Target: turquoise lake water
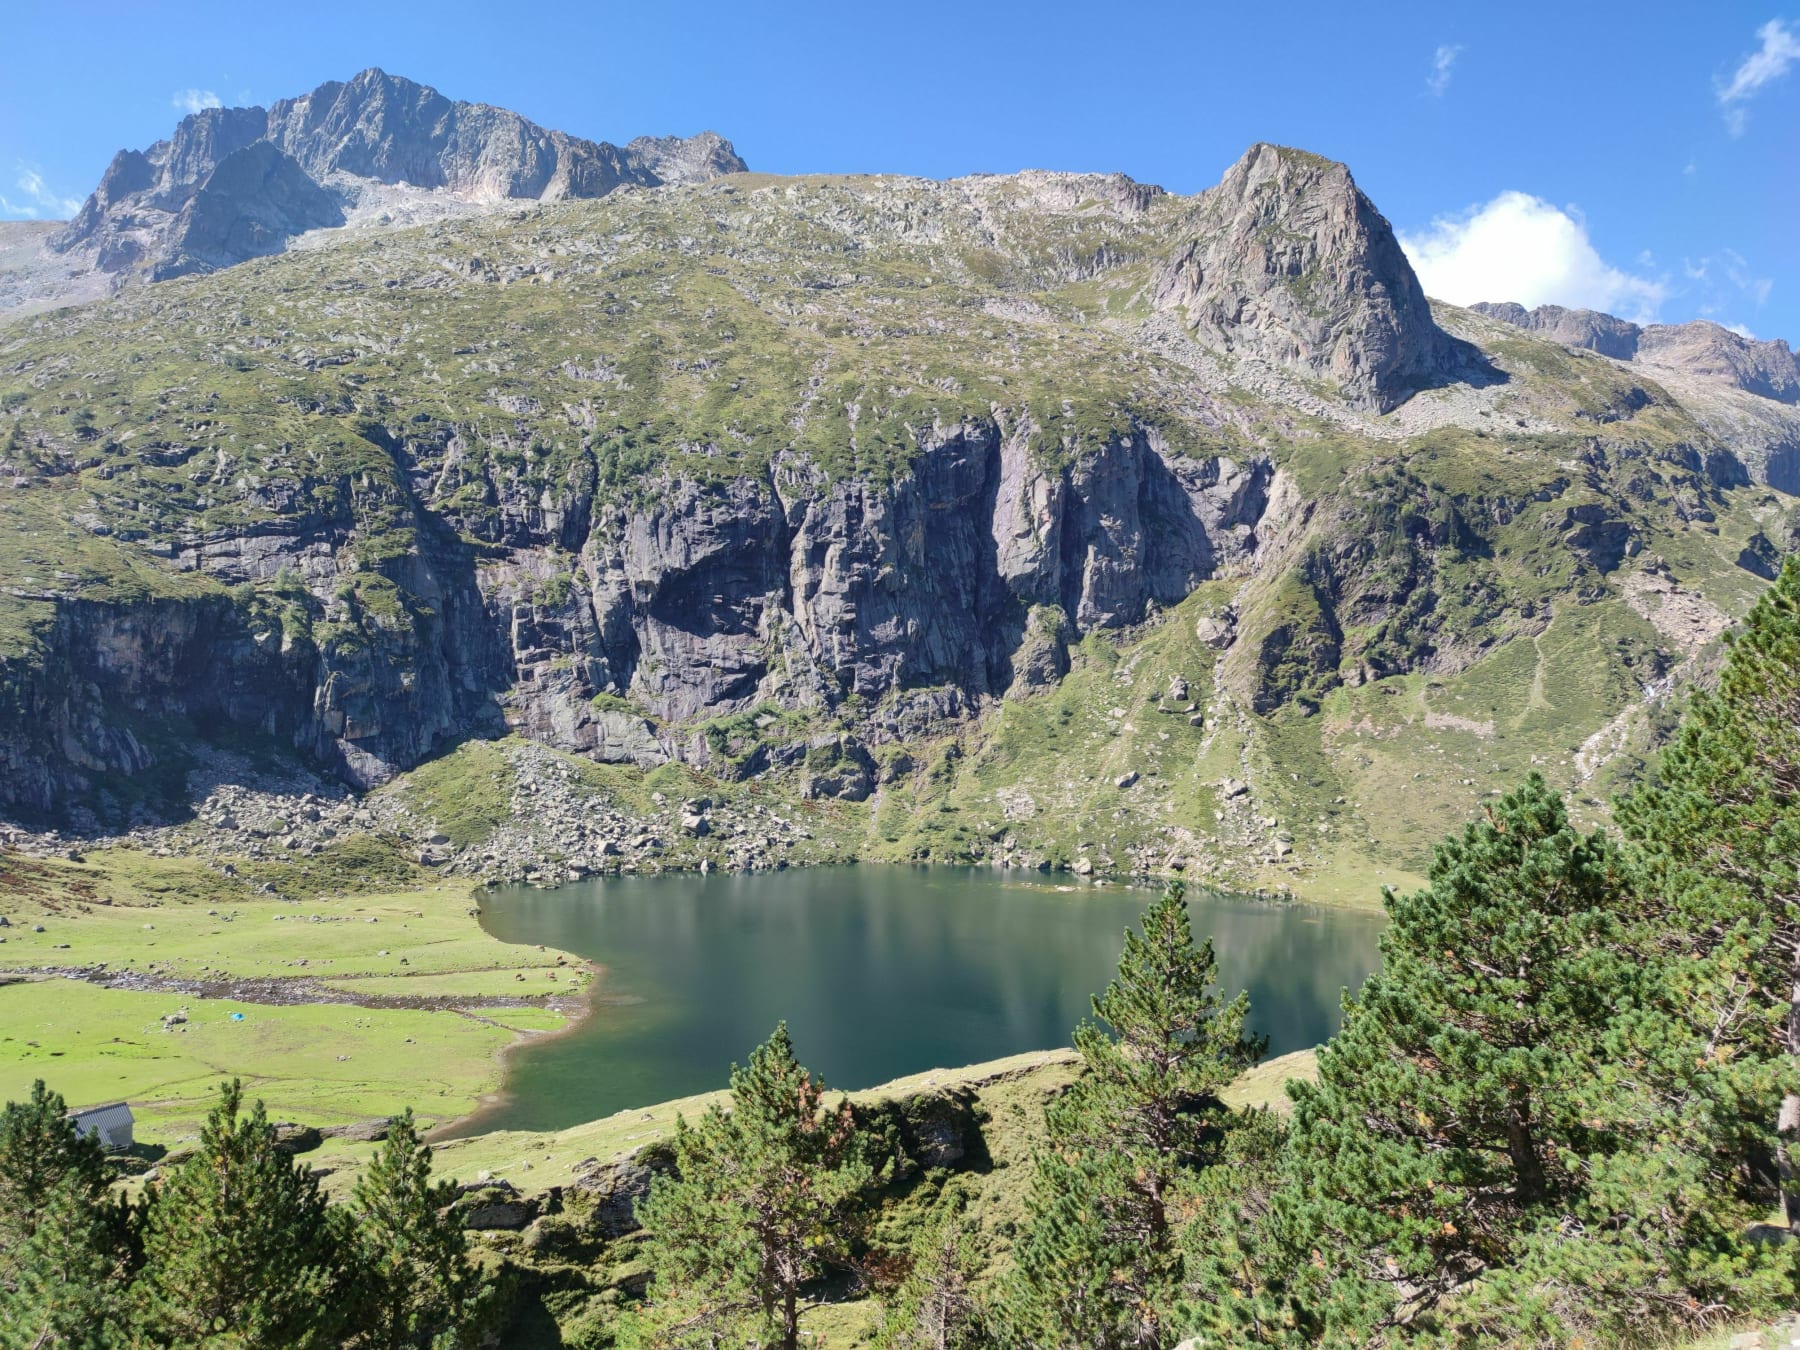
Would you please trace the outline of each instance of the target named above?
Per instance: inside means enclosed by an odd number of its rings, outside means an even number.
[[[558,1129],[637,1106],[724,1087],[729,1070],[785,1018],[802,1060],[834,1088],[857,1089],[921,1071],[1063,1045],[1115,969],[1124,930],[1139,918],[1153,892],[980,869],[857,866],[727,875],[599,878],[550,890],[509,887],[482,900],[482,923],[502,940],[564,948],[602,965],[592,1015],[568,1033],[523,1045],[509,1059],[504,1095],[466,1128]],[[1278,1054],[1319,1044],[1337,1028],[1342,989],[1357,986],[1376,965],[1381,916],[1191,891],[1195,934],[1215,937],[1223,985],[1252,993],[1252,1022]]]

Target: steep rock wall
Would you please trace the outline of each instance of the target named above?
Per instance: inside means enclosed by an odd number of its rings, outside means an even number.
[[[428,500],[451,482],[457,444],[409,445],[397,431],[368,430],[395,465],[391,481],[343,495],[345,508],[188,540],[174,561],[219,583],[217,594],[145,605],[62,604],[37,656],[9,667],[10,711],[0,732],[0,805],[38,816],[168,767],[183,738],[227,734],[270,736],[365,787],[457,740],[505,729],[612,762],[707,761],[707,739],[681,729],[761,704],[834,709],[849,697],[887,714],[870,719],[866,736],[905,735],[1009,693],[1023,694],[1067,668],[1064,644],[1086,631],[1135,624],[1221,571],[1250,565],[1269,498],[1272,467],[1264,457],[1184,459],[1147,427],[1061,466],[1035,458],[1022,427],[1001,417],[939,430],[895,482],[827,478],[806,460],[783,459],[760,477],[659,483],[641,504],[595,504],[592,476],[580,465],[557,490],[501,502],[502,539],[466,539]],[[386,511],[382,550],[374,550],[357,523],[377,500]],[[391,545],[397,520],[409,546]]]
[[[768,477],[706,487],[689,482],[664,484],[653,508],[601,510],[573,571],[552,578],[544,545],[527,546],[482,571],[489,607],[515,637],[509,716],[517,726],[564,747],[640,762],[649,753],[648,726],[622,727],[616,707],[604,715],[582,709],[598,695],[627,696],[660,720],[687,723],[768,703],[833,708],[851,695],[870,707],[902,689],[947,689],[953,709],[1032,686],[1017,679],[1033,611],[1053,606],[1067,617],[1054,640],[1142,621],[1154,605],[1176,604],[1202,580],[1251,560],[1273,470],[1265,458],[1182,460],[1147,430],[1064,468],[1035,462],[1023,436],[995,422],[957,427],[926,448],[906,475],[891,484],[821,478],[804,463],[779,464]]]

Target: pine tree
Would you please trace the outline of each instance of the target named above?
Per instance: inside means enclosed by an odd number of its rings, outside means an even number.
[[[19,1251],[14,1275],[0,1291],[0,1346],[7,1350],[97,1350],[125,1345],[125,1262],[109,1214],[99,1205],[78,1169],[65,1173],[42,1205],[32,1232]]]
[[[410,1110],[391,1122],[384,1143],[356,1183],[348,1206],[355,1220],[356,1344],[378,1350],[404,1350],[409,1347],[450,1347],[463,1343],[481,1318],[483,1289],[479,1274],[468,1260],[466,1235],[458,1218],[446,1212],[456,1194],[454,1183],[431,1181],[432,1150],[421,1141]]]
[[[861,1230],[866,1200],[887,1162],[877,1165],[869,1135],[860,1129],[847,1099],[824,1110],[824,1088],[797,1060],[784,1023],[742,1068],[732,1067],[730,1110],[714,1105],[695,1125],[679,1118],[674,1143],[675,1174],[656,1178],[638,1215],[652,1243],[653,1342],[714,1344],[725,1330],[748,1327],[760,1342],[796,1350],[802,1288],[831,1265],[846,1261]]]
[[[884,1301],[881,1328],[876,1342],[880,1350],[967,1350],[982,1343],[981,1307],[973,1285],[980,1262],[976,1232],[967,1211],[967,1196],[952,1186],[940,1196],[929,1220],[909,1247],[907,1275],[897,1290]]]
[[[1035,1160],[1028,1228],[1015,1251],[1015,1270],[1002,1309],[1006,1337],[1015,1344],[1079,1346],[1159,1346],[1177,1339],[1168,1320],[1182,1289],[1182,1257],[1175,1203],[1184,1176],[1214,1160],[1230,1120],[1216,1094],[1262,1055],[1263,1041],[1246,1035],[1247,994],[1223,1003],[1215,992],[1216,966],[1212,943],[1194,943],[1182,885],[1173,882],[1145,915],[1142,935],[1128,931],[1116,978],[1093,1004],[1096,1017],[1074,1031],[1083,1069],[1071,1090],[1047,1110],[1048,1145]]]
[[[65,1100],[38,1079],[25,1102],[8,1102],[0,1115],[0,1283],[9,1282],[18,1251],[28,1242],[51,1199],[66,1180],[91,1204],[96,1204],[107,1188],[109,1173],[98,1140],[82,1136],[69,1116]]]
[[[1281,1254],[1271,1241],[1267,1217],[1282,1184],[1287,1131],[1284,1119],[1270,1106],[1241,1111],[1226,1134],[1216,1162],[1190,1178],[1181,1197],[1189,1218],[1182,1230],[1185,1293],[1178,1316],[1182,1329],[1201,1346],[1282,1343],[1294,1331],[1284,1306],[1265,1297],[1270,1276],[1280,1272]]]
[[[1640,1333],[1649,1322],[1707,1316],[1768,1297],[1771,1278],[1736,1238],[1741,1218],[1708,1169],[1712,1130],[1694,1083],[1696,1042],[1681,1022],[1660,1013],[1656,971],[1627,940],[1635,909],[1622,856],[1601,831],[1584,837],[1572,828],[1561,800],[1537,775],[1436,851],[1425,889],[1403,898],[1388,893],[1381,969],[1347,1005],[1343,1030],[1320,1054],[1318,1084],[1296,1084],[1286,1173],[1266,1228],[1286,1257],[1278,1274],[1250,1290],[1268,1341],[1319,1338],[1335,1344],[1386,1343],[1402,1325],[1463,1341],[1556,1339],[1582,1324]]]
[[[315,1178],[278,1148],[261,1100],[245,1113],[239,1082],[226,1083],[203,1129],[198,1151],[152,1192],[144,1236],[145,1265],[133,1290],[140,1326],[152,1343],[211,1348],[280,1346],[305,1347],[329,1344],[339,1321],[338,1237]]]
[[[1691,958],[1685,967],[1685,1000],[1713,1058],[1743,1061],[1765,1081],[1739,1081],[1750,1112],[1772,1140],[1788,1227],[1800,1234],[1800,559],[1791,558],[1734,638],[1716,691],[1697,693],[1651,784],[1620,804],[1618,816],[1643,868],[1645,892],[1661,906],[1657,927],[1664,949]],[[1780,1105],[1756,1103],[1765,1093]]]

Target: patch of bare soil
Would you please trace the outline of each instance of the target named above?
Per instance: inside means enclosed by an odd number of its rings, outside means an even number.
[[[224,999],[263,1005],[333,1004],[383,1010],[466,1010],[472,1008],[541,1007],[572,1011],[580,1001],[565,995],[491,995],[485,996],[360,994],[329,986],[309,977],[281,977],[202,979],[96,967],[37,967],[21,973],[37,976],[75,978],[104,988],[143,992],[162,992],[204,999]]]

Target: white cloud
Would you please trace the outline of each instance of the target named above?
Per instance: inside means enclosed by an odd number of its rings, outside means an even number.
[[[1747,101],[1768,85],[1784,76],[1795,62],[1800,60],[1800,38],[1779,19],[1772,19],[1756,31],[1762,45],[1743,59],[1729,81],[1721,82],[1717,88],[1717,97],[1730,133],[1735,136],[1743,133],[1748,123]]]
[[[222,107],[222,99],[213,91],[194,88],[176,91],[171,98],[172,106],[189,114],[195,114],[206,109]]]
[[[1401,235],[1401,244],[1429,295],[1458,304],[1512,300],[1530,307],[1547,303],[1602,310],[1640,321],[1652,321],[1668,290],[1662,279],[1628,273],[1605,262],[1590,241],[1584,224],[1577,216],[1521,191],[1508,191],[1457,216],[1439,217],[1424,232]]]
[[[1451,81],[1455,61],[1465,48],[1459,44],[1441,44],[1436,49],[1433,60],[1431,73],[1427,78],[1427,87],[1433,96],[1440,97],[1444,95]]]
[[[1735,322],[1722,325],[1747,340],[1756,341],[1756,334],[1746,325]]]
[[[64,218],[74,215],[81,207],[80,200],[62,196],[49,186],[38,167],[24,160],[16,163],[15,187],[22,196],[16,201],[0,193],[0,214],[31,219],[43,217]]]

